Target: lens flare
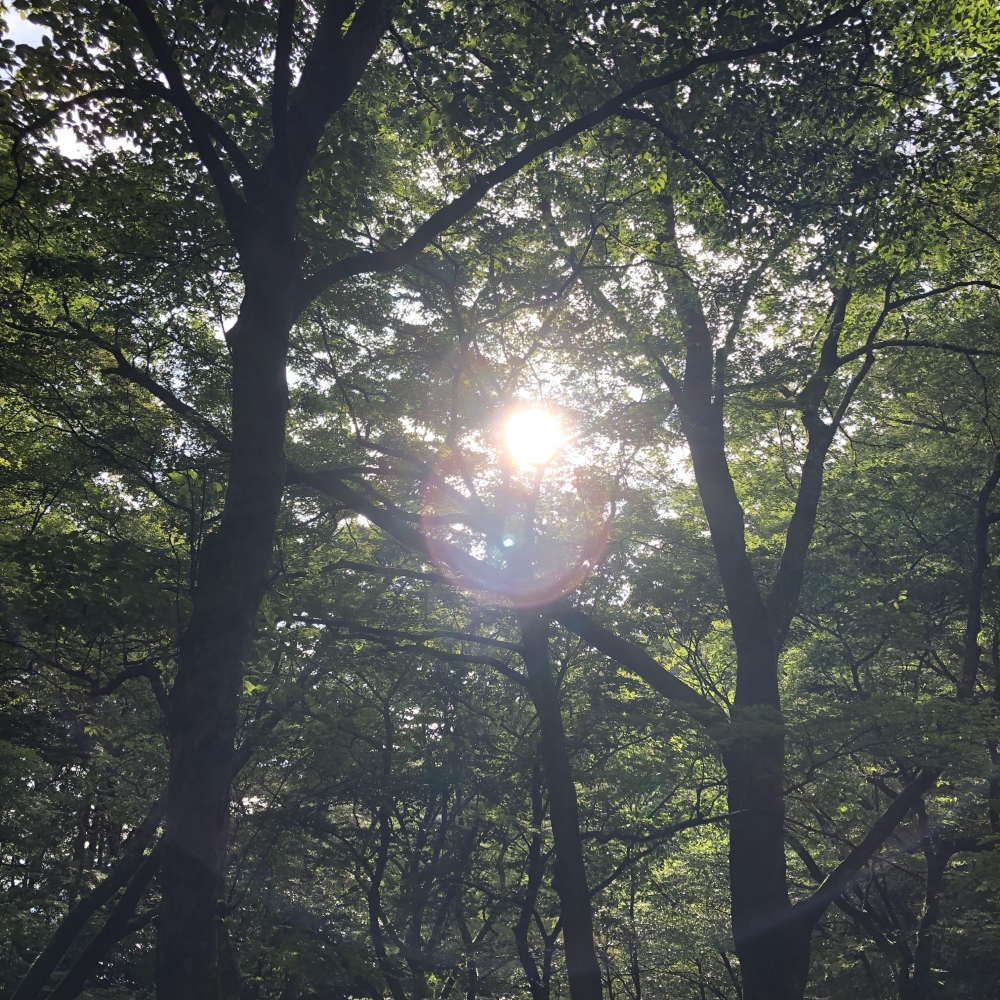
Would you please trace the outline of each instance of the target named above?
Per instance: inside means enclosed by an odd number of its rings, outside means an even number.
[[[522,466],[542,466],[548,463],[565,441],[564,433],[557,417],[551,413],[541,408],[522,408],[514,411],[506,419],[504,429],[504,437],[507,449],[516,463]]]

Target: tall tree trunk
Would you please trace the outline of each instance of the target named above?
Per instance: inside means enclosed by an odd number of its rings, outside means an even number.
[[[258,608],[268,584],[274,536],[285,478],[284,436],[287,406],[286,353],[292,314],[290,307],[292,248],[290,238],[282,250],[249,272],[233,345],[232,446],[228,487],[219,530],[205,543],[190,622],[181,643],[178,675],[171,694],[170,729],[171,744],[161,901],[157,948],[157,989],[159,1000],[218,1000],[229,977],[228,941],[223,923],[231,780],[241,680]]]
[[[538,716],[542,765],[549,792],[550,811],[555,853],[555,888],[559,897],[567,968],[571,1000],[602,1000],[602,978],[594,941],[592,909],[580,833],[577,797],[567,748],[556,683],[551,670],[548,653],[548,618],[533,610],[518,614],[528,681],[528,689]]]
[[[928,1000],[935,992],[932,968],[934,952],[934,931],[940,915],[941,895],[944,883],[944,874],[952,853],[946,845],[937,851],[932,843],[925,848],[927,867],[924,904],[918,926],[912,976],[908,984],[907,1000]]]
[[[770,619],[747,552],[743,511],[731,477],[725,448],[724,409],[725,348],[716,354],[697,288],[687,273],[677,242],[672,199],[664,198],[666,231],[662,239],[669,289],[685,338],[684,380],[678,380],[661,364],[662,373],[680,413],[728,607],[737,657],[737,679],[731,733],[723,752],[730,817],[730,853],[731,914],[735,948],[741,964],[744,1000],[801,1000],[807,980],[811,924],[795,917],[787,889],[784,831],[784,735],[778,683],[778,652]]]
[[[973,699],[981,661],[981,648],[979,644],[979,634],[982,629],[982,593],[985,574],[989,564],[989,529],[991,522],[989,504],[993,493],[1000,481],[1000,452],[995,458],[992,472],[980,490],[977,500],[977,518],[974,533],[974,561],[969,583],[962,673],[957,688],[958,701],[968,702]]]
[[[743,514],[726,462],[721,412],[714,404],[683,420],[727,600],[737,654],[738,672],[730,738],[723,754],[731,819],[729,856],[732,928],[743,981],[744,1000],[801,1000],[807,980],[811,926],[795,917],[787,889],[784,831],[784,735],[778,688],[777,653],[769,621],[746,551]]]
[[[366,0],[358,5],[323,3],[295,85],[292,67],[296,18],[295,0],[282,0],[278,14],[270,113],[274,142],[259,170],[227,143],[222,143],[230,165],[223,163],[204,116],[186,87],[184,69],[176,62],[174,47],[145,0],[124,0],[152,52],[196,150],[213,183],[241,265],[246,290],[233,337],[232,433],[229,481],[220,525],[203,550],[190,623],[182,639],[170,713],[171,752],[157,953],[158,1000],[218,1000],[231,953],[224,922],[224,880],[228,834],[230,776],[242,673],[259,604],[267,587],[276,525],[285,481],[284,435],[287,409],[286,360],[289,331],[297,311],[339,276],[357,272],[346,268],[308,291],[302,287],[295,218],[300,188],[331,117],[350,98],[388,26],[392,7],[380,0]],[[242,194],[232,184],[233,171],[242,174]],[[442,226],[461,210],[452,207]]]

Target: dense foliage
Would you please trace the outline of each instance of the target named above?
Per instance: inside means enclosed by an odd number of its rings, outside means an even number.
[[[989,2],[575,4],[567,0],[379,2],[15,2],[1,14],[43,27],[42,42],[0,49],[0,385],[0,990],[16,1000],[115,997],[436,1000],[490,998],[995,998],[1000,964],[1000,582],[993,563],[1000,510],[1000,200],[996,128],[1000,18]],[[550,462],[521,464],[504,439],[505,420],[530,405],[556,416],[567,438]]]

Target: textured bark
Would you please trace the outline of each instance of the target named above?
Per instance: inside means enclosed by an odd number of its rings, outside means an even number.
[[[602,979],[594,942],[592,910],[580,831],[577,797],[566,742],[556,685],[548,658],[548,619],[537,612],[521,612],[519,617],[528,689],[538,715],[542,764],[549,795],[549,808],[555,851],[555,888],[559,897],[567,971],[571,1000],[602,1000]]]
[[[696,286],[687,274],[676,241],[672,201],[663,198],[667,227],[663,240],[669,289],[685,337],[686,349],[683,382],[674,379],[664,367],[663,375],[680,413],[728,607],[737,656],[737,678],[731,730],[724,751],[730,818],[730,852],[731,914],[735,948],[740,959],[745,1000],[798,1000],[802,995],[808,969],[809,933],[794,917],[787,889],[784,837],[784,737],[778,686],[777,648],[762,595],[754,577],[745,542],[744,514],[731,477],[725,449],[722,387],[715,384],[715,351]]]
[[[802,1000],[808,979],[811,932],[824,909],[845,889],[859,856],[870,857],[906,812],[901,805],[879,823],[807,905],[792,906],[788,892],[785,851],[784,730],[778,679],[778,655],[796,608],[822,486],[823,461],[852,396],[874,360],[871,351],[848,386],[829,425],[818,415],[831,377],[842,362],[837,349],[851,292],[843,287],[836,293],[831,327],[822,347],[819,368],[798,399],[809,437],[807,457],[778,575],[766,605],[746,548],[743,511],[730,472],[724,439],[725,365],[737,331],[731,329],[726,344],[716,352],[698,293],[677,243],[672,200],[663,197],[666,225],[661,244],[668,286],[685,341],[684,377],[678,380],[659,359],[655,359],[679,413],[709,529],[730,618],[737,657],[737,679],[730,731],[722,740],[730,819],[729,868],[733,938],[740,962],[744,1000]],[[912,794],[915,799],[936,780],[936,772],[926,774]],[[881,318],[869,334],[870,344],[881,324]]]
[[[784,736],[778,688],[777,652],[761,594],[756,584],[745,544],[743,514],[730,476],[724,450],[721,411],[712,404],[684,418],[696,478],[708,521],[729,610],[737,653],[737,684],[732,719],[732,731],[722,758],[726,769],[730,823],[729,864],[734,945],[740,960],[745,1000],[791,1000],[802,996],[808,971],[809,931],[793,918],[787,887],[784,839]]]
[[[769,737],[736,740],[731,750],[725,754],[730,819],[730,847],[729,856],[733,941],[740,963],[745,1000],[800,1000],[807,980],[811,927],[795,919],[787,889],[783,836],[784,830],[784,801],[781,789],[783,740],[780,729]]]
[[[164,795],[154,803],[141,823],[133,832],[126,845],[126,852],[112,872],[90,893],[68,912],[13,994],[10,1000],[30,1000],[39,994],[56,968],[61,958],[73,944],[93,914],[108,902],[122,887],[130,882],[147,859],[144,852],[160,824],[166,811],[166,799]],[[233,777],[247,764],[259,744],[255,736],[248,736],[236,752],[233,765]],[[271,729],[277,721],[278,715],[272,715],[258,728],[258,735]],[[104,941],[109,949],[114,943],[105,936]],[[97,955],[98,962],[104,955]]]
[[[287,392],[285,370],[288,334],[292,318],[289,310],[291,239],[287,238],[283,266],[275,253],[268,277],[248,275],[248,291],[241,308],[233,351],[233,430],[229,480],[220,528],[208,541],[203,552],[190,623],[182,640],[177,679],[171,694],[171,750],[161,912],[158,937],[157,985],[159,1000],[216,1000],[226,986],[229,947],[224,925],[225,870],[228,840],[229,794],[243,665],[253,633],[255,615],[268,584],[274,535],[284,484],[284,445]],[[269,292],[285,271],[285,296]]]
[[[237,323],[228,338],[233,351],[232,416],[229,479],[220,526],[203,550],[190,621],[181,642],[177,678],[170,697],[171,752],[157,953],[158,1000],[215,1000],[233,989],[236,962],[224,923],[224,881],[228,835],[229,789],[242,672],[259,604],[267,587],[276,524],[285,482],[286,356],[290,327],[304,304],[295,214],[300,188],[328,121],[353,93],[389,22],[389,8],[380,0],[365,0],[357,9],[331,0],[324,5],[296,87],[291,91],[295,3],[284,0],[279,18],[271,112],[275,141],[258,171],[236,144],[197,104],[187,89],[184,69],[175,62],[175,51],[146,0],[126,0],[125,4],[150,50],[202,164],[211,178],[241,266],[246,289]],[[234,171],[243,179],[243,195],[232,184]],[[224,164],[217,142],[230,162]]]

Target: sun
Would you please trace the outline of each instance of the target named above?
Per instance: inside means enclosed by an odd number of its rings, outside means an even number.
[[[506,419],[504,429],[504,437],[507,448],[516,463],[522,466],[542,466],[548,463],[566,440],[560,422],[556,416],[543,408],[533,407],[516,409]]]

